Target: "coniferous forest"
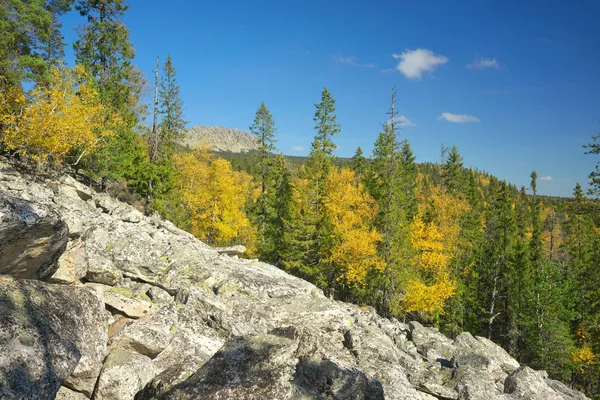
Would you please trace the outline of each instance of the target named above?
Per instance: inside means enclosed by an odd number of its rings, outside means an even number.
[[[374,307],[381,314],[391,318],[420,320],[454,337],[463,330],[492,339],[523,364],[548,371],[550,375],[600,400],[600,202],[600,165],[592,173],[589,194],[577,183],[570,198],[550,198],[537,193],[537,171],[522,171],[531,178],[529,187],[520,188],[483,172],[465,167],[458,148],[441,146],[440,163],[418,163],[397,122],[393,89],[389,109],[381,111],[381,122],[387,121],[377,136],[372,154],[365,154],[359,147],[351,159],[335,158],[336,138],[345,134],[337,120],[334,94],[325,89],[315,95],[314,138],[307,158],[288,158],[278,152],[276,119],[264,103],[257,106],[254,122],[249,120],[249,131],[256,137],[259,149],[247,155],[218,155],[205,146],[191,149],[178,144],[186,126],[174,59],[157,60],[156,76],[146,78],[134,65],[135,52],[122,18],[128,8],[124,0],[13,0],[0,3],[0,151],[6,157],[43,174],[70,173],[85,177],[102,189],[136,204],[147,213],[158,213],[213,246],[244,244],[252,256],[312,282],[336,299]],[[58,17],[70,11],[79,13],[84,24],[73,46],[76,64],[68,67],[63,61],[65,44]],[[581,156],[600,154],[599,134],[582,147]],[[140,99],[145,85],[153,87],[154,101],[147,105]]]

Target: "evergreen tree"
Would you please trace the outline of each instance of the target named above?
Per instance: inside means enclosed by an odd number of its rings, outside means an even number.
[[[48,8],[45,0],[14,0],[0,2],[0,38],[0,78],[0,90],[4,85],[20,87],[23,80],[27,81],[40,82],[47,79],[48,65],[40,55],[41,47],[50,35],[50,28],[52,24],[52,14]]]
[[[595,167],[595,170],[589,174],[590,181],[590,185],[589,194],[600,195],[600,162],[598,162]],[[582,147],[589,149],[585,154],[600,154],[600,134],[592,136],[592,143],[587,144]]]
[[[367,170],[367,161],[363,154],[363,152],[360,146],[358,147],[357,147],[356,151],[352,159],[352,170],[359,176],[364,176]]]
[[[128,8],[123,0],[82,0],[74,7],[89,21],[79,33],[79,38],[73,45],[77,62],[86,67],[98,83],[102,103],[111,109],[111,113],[124,122],[123,126],[112,139],[106,142],[101,152],[96,153],[89,166],[92,171],[109,178],[124,178],[136,186],[143,182],[147,182],[147,177],[143,172],[147,167],[147,158],[136,128],[143,110],[140,101],[144,81],[141,74],[133,65],[134,50],[129,38],[129,32],[119,19]]]
[[[48,29],[47,35],[44,35],[41,45],[42,58],[46,63],[48,67],[56,67],[61,63],[65,55],[64,48],[64,37],[61,32],[62,24],[59,19],[60,16],[70,11],[73,3],[76,0],[49,0],[47,4],[46,8],[51,15],[51,22]]]
[[[400,162],[404,195],[405,201],[403,207],[405,211],[407,220],[409,221],[413,219],[417,212],[417,201],[415,192],[417,184],[416,181],[417,175],[416,158],[408,140],[404,139],[400,146]]]
[[[271,252],[273,243],[267,240],[267,233],[268,225],[272,223],[274,210],[275,192],[274,159],[272,153],[275,149],[275,135],[276,131],[274,119],[264,103],[262,102],[256,112],[254,122],[250,127],[250,133],[256,137],[258,145],[257,153],[254,155],[258,181],[260,186],[260,193],[253,210],[253,218],[258,228],[259,252],[265,254]]]
[[[456,146],[452,146],[442,167],[442,175],[443,185],[449,193],[456,196],[464,190],[463,160],[459,153]]]
[[[374,296],[379,310],[384,313],[390,313],[390,307],[395,308],[395,313],[401,313],[399,304],[400,298],[399,288],[403,285],[402,280],[406,278],[401,275],[407,271],[407,252],[410,246],[408,231],[409,222],[404,207],[407,203],[406,188],[406,182],[402,169],[402,155],[399,150],[400,146],[390,124],[386,124],[376,140],[367,185],[369,192],[379,205],[379,210],[375,224],[382,237],[379,248],[379,253],[385,265],[385,268],[379,279],[374,281],[377,292]]]
[[[537,195],[537,173],[534,169],[531,174],[531,186],[532,193],[530,210],[531,214],[532,236],[530,243],[530,250],[531,262],[534,269],[540,269],[543,255],[542,229],[541,216],[541,206],[539,197]]]
[[[147,182],[149,186],[137,189],[147,196],[147,206],[162,213],[175,206],[177,200],[172,197],[176,194],[172,191],[175,186],[175,162],[173,157],[176,144],[182,137],[186,122],[183,118],[183,102],[180,95],[180,89],[176,79],[176,70],[173,65],[171,56],[168,55],[163,68],[163,74],[158,91],[156,110],[160,116],[160,122],[157,127],[153,127],[149,163],[144,171],[148,179],[138,179],[139,184]]]
[[[304,238],[305,246],[308,250],[305,260],[305,270],[319,286],[328,288],[330,295],[335,291],[335,283],[328,260],[331,247],[331,238],[330,225],[326,215],[323,210],[326,200],[326,183],[334,157],[333,152],[336,146],[332,138],[341,131],[340,125],[336,123],[335,100],[325,87],[321,96],[321,103],[315,105],[316,109],[314,118],[316,134],[311,145],[311,149],[305,167],[306,181],[304,185],[298,185],[299,190],[305,191],[306,200],[304,205],[308,208],[302,213],[304,221],[305,230],[308,235]]]
[[[568,217],[565,227],[567,238],[565,242],[566,253],[568,258],[569,272],[575,293],[574,298],[574,330],[577,336],[577,349],[571,354],[572,368],[572,381],[577,389],[584,390],[588,393],[599,393],[600,383],[597,378],[600,374],[600,367],[596,361],[600,356],[600,329],[597,323],[600,317],[600,292],[599,288],[600,274],[597,267],[599,256],[600,241],[597,234],[597,230],[591,217],[592,210],[590,202],[584,195],[581,185],[578,182],[573,192],[574,200],[568,207]]]
[[[186,123],[183,116],[183,101],[180,94],[180,88],[176,79],[176,70],[173,64],[171,56],[169,54],[163,67],[163,75],[159,90],[159,112],[161,117],[160,128],[160,136],[158,152],[162,157],[169,156],[173,153],[174,147],[177,142],[183,138],[183,133]]]
[[[513,199],[507,184],[502,182],[498,192],[493,198],[492,209],[487,220],[484,237],[484,244],[479,262],[474,266],[479,279],[478,290],[482,301],[480,311],[480,319],[481,327],[478,331],[484,333],[489,338],[506,345],[507,329],[510,318],[510,296],[511,278],[514,267],[513,260],[517,235],[517,226],[513,206]]]
[[[340,125],[336,123],[335,101],[327,88],[324,88],[321,97],[321,103],[315,105],[316,109],[314,118],[316,134],[311,145],[311,149],[306,164],[306,169],[307,177],[313,181],[316,187],[316,193],[315,204],[317,217],[319,215],[319,209],[323,201],[322,197],[325,190],[325,182],[331,166],[332,160],[334,159],[333,152],[337,147],[333,141],[333,137],[341,131]]]

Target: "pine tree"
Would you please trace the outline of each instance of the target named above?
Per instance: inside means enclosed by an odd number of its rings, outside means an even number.
[[[405,278],[403,275],[407,268],[407,252],[410,246],[409,229],[409,223],[404,205],[407,203],[404,178],[402,168],[402,156],[399,150],[399,144],[390,124],[386,124],[376,140],[367,185],[370,194],[378,203],[379,211],[375,224],[382,237],[378,251],[386,267],[378,280],[374,281],[377,287],[375,295],[379,310],[384,313],[389,313],[393,302],[395,305],[395,313],[401,313],[399,305],[401,281]]]
[[[303,209],[301,213],[306,236],[302,240],[301,247],[306,248],[308,252],[305,257],[304,273],[311,277],[312,281],[322,287],[327,288],[330,294],[334,294],[336,284],[333,276],[326,271],[330,271],[327,260],[331,250],[331,241],[330,222],[323,210],[327,201],[326,184],[334,157],[333,152],[336,146],[332,138],[341,131],[340,125],[336,123],[335,100],[325,87],[321,95],[321,103],[315,105],[316,110],[314,118],[316,134],[311,145],[311,149],[305,167],[305,179],[297,181],[296,189],[301,193]]]
[[[259,252],[265,254],[270,253],[272,244],[267,239],[267,233],[268,225],[271,224],[274,216],[275,176],[275,171],[274,158],[271,152],[275,151],[275,137],[276,131],[274,119],[264,103],[262,102],[256,112],[254,122],[250,127],[250,133],[256,137],[258,145],[257,153],[254,156],[257,175],[260,187],[260,194],[253,208],[253,218],[255,223],[258,228]]]
[[[47,82],[48,75],[48,65],[40,54],[44,44],[51,35],[52,15],[46,0],[14,0],[0,2],[0,38],[0,74],[3,78],[0,82],[0,88],[5,85],[20,87],[23,80],[33,82]]]
[[[364,177],[367,170],[367,161],[363,154],[362,147],[358,146],[355,153],[352,159],[352,170],[360,177]]]
[[[160,136],[158,153],[163,157],[170,156],[173,152],[175,144],[182,138],[186,123],[183,116],[183,101],[180,94],[180,88],[176,79],[176,70],[173,64],[171,56],[168,55],[163,68],[163,75],[159,90],[159,112],[161,117],[160,128]]]
[[[46,63],[48,67],[56,67],[61,63],[65,55],[64,48],[64,37],[61,32],[62,24],[59,19],[60,16],[70,11],[73,3],[76,0],[49,0],[47,4],[46,8],[51,15],[51,22],[48,29],[47,35],[44,35],[41,45],[40,45],[43,59]]]
[[[442,176],[443,184],[442,184],[449,193],[456,196],[464,190],[463,160],[458,151],[457,147],[453,145],[442,167]]]
[[[173,207],[176,200],[172,197],[175,184],[175,164],[173,156],[176,144],[182,137],[186,122],[183,118],[183,102],[180,95],[180,89],[176,80],[176,72],[169,54],[163,68],[163,76],[157,89],[155,112],[155,120],[160,115],[160,123],[154,123],[150,135],[149,158],[150,162],[144,170],[147,179],[139,179],[138,190],[147,197],[147,207],[163,213],[167,212],[168,208]],[[139,185],[147,182],[148,186],[140,188]]]
[[[416,158],[408,140],[404,139],[400,146],[400,162],[402,179],[405,202],[403,206],[405,211],[407,220],[410,221],[417,214],[417,201],[415,192],[417,184],[416,180],[417,176],[417,167],[415,162]]]

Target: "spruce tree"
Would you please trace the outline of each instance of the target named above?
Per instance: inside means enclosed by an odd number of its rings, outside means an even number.
[[[405,206],[407,204],[406,181],[403,173],[400,146],[390,124],[387,123],[375,142],[367,185],[368,191],[377,202],[379,206],[379,211],[375,224],[382,237],[379,248],[379,253],[385,265],[385,269],[379,280],[374,281],[378,293],[376,297],[377,305],[381,312],[389,314],[390,304],[398,294],[399,285],[403,274],[406,270],[407,250],[409,246],[408,227],[409,223]]]
[[[250,133],[257,139],[258,149],[254,156],[256,173],[260,186],[260,194],[253,208],[252,213],[254,222],[258,228],[259,241],[258,245],[260,254],[266,254],[272,251],[272,243],[266,240],[268,225],[272,223],[275,192],[275,170],[274,159],[272,153],[275,149],[275,137],[276,131],[274,119],[264,103],[262,102],[256,112],[254,121],[250,128]],[[281,168],[285,168],[284,164]]]
[[[321,103],[315,105],[316,111],[313,119],[315,123],[316,134],[311,145],[311,149],[306,164],[307,176],[312,180],[316,186],[316,193],[315,204],[317,216],[319,214],[319,205],[322,201],[326,178],[329,172],[333,158],[333,153],[337,146],[333,141],[333,137],[341,131],[341,127],[337,122],[335,102],[330,92],[325,87],[321,95]]]
[[[315,105],[315,114],[314,118],[316,134],[311,145],[311,149],[305,167],[305,176],[307,183],[303,190],[308,191],[306,204],[308,208],[303,215],[305,236],[301,245],[307,249],[304,268],[306,275],[311,276],[311,280],[321,287],[328,288],[329,293],[333,295],[335,288],[335,282],[332,277],[330,265],[326,262],[331,245],[331,239],[329,222],[323,210],[323,206],[326,201],[326,183],[334,157],[333,153],[336,147],[332,138],[342,130],[337,122],[335,102],[330,92],[325,87],[321,95],[321,102]]]
[[[457,195],[464,190],[463,158],[460,155],[456,146],[453,146],[449,152],[444,164],[442,166],[442,175],[443,185],[448,192],[453,195]]]
[[[359,146],[356,150],[354,155],[352,158],[352,170],[359,176],[363,177],[367,170],[367,161],[363,154],[361,147]]]
[[[176,70],[173,65],[172,58],[168,55],[163,68],[163,73],[158,90],[156,110],[161,121],[153,129],[150,150],[150,162],[145,170],[147,180],[140,179],[139,182],[148,182],[148,187],[141,190],[148,198],[147,206],[164,214],[169,212],[176,200],[171,197],[177,195],[173,191],[175,184],[175,168],[173,156],[176,144],[182,139],[186,123],[183,117],[183,101],[180,95],[180,89],[176,79]]]
[[[415,192],[417,184],[416,182],[417,174],[416,157],[413,152],[408,139],[404,139],[401,143],[400,148],[400,162],[405,202],[403,206],[407,220],[410,221],[417,214],[417,201]]]
[[[160,128],[159,153],[163,156],[171,155],[173,153],[175,144],[182,139],[186,123],[183,116],[183,101],[180,94],[180,88],[176,79],[176,70],[173,64],[171,56],[168,55],[163,68],[163,74],[159,90],[159,112],[161,117]]]

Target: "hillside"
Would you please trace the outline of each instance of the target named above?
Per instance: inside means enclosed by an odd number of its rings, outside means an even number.
[[[132,207],[86,187],[69,176],[51,179],[23,175],[8,165],[0,163],[0,319],[3,323],[0,338],[0,398],[5,399],[101,399],[105,400],[154,399],[482,399],[583,399],[587,398],[544,374],[522,366],[492,341],[463,332],[453,340],[414,321],[407,323],[380,317],[371,308],[330,300],[315,286],[265,263],[228,256],[240,250],[214,249],[160,218],[146,217]]]

